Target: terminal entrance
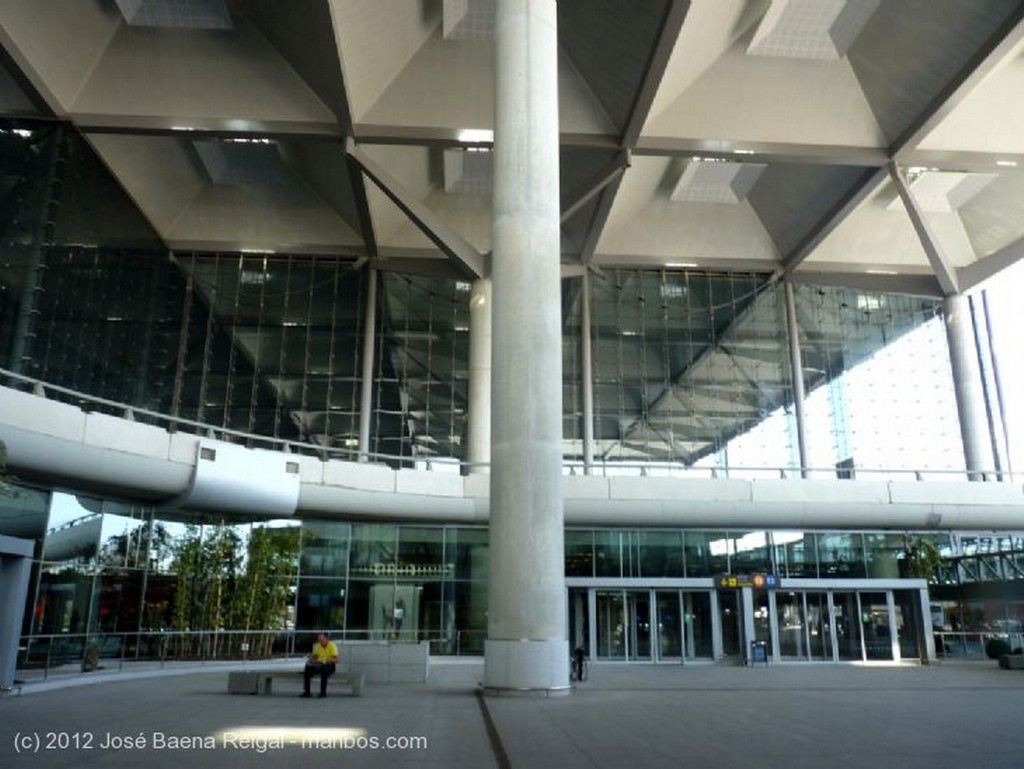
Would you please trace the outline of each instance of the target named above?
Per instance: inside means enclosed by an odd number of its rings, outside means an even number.
[[[568,593],[570,649],[581,648],[595,661],[661,663],[722,660],[745,661],[752,641],[764,642],[769,658],[777,661],[888,662],[922,658],[925,635],[920,589],[859,589],[745,590],[645,587],[570,587]]]
[[[686,659],[712,658],[712,631],[710,591],[634,589],[573,588],[569,592],[569,635],[571,648],[583,647],[592,659],[607,661],[642,662],[682,661]]]

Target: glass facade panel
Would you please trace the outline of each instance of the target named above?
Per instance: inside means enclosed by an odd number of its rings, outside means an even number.
[[[488,531],[484,529],[462,528],[448,528],[446,532],[446,559],[455,563],[455,578],[462,580],[469,579],[486,581],[487,576],[488,552]]]
[[[890,623],[889,610],[886,593],[870,592],[863,592],[859,595],[861,611],[861,620],[866,660],[893,660],[893,629]]]
[[[684,617],[685,625],[685,635],[687,646],[687,658],[692,659],[713,658],[713,629],[711,602],[711,594],[707,592],[696,592],[684,591],[683,596]]]
[[[940,317],[941,305],[939,300],[862,291],[855,288],[796,286],[797,311],[801,328],[801,349],[807,390],[806,411],[809,465],[839,478],[910,477],[898,471],[961,469],[964,465],[945,331]]]
[[[856,592],[836,592],[831,595],[833,602],[833,617],[835,630],[838,660],[863,660],[862,638],[861,633],[862,621],[858,599]]]
[[[59,522],[39,548],[46,558],[32,584],[31,632],[43,637],[26,645],[25,664],[36,664],[48,654],[77,663],[88,653],[139,658],[167,655],[201,658],[240,652],[239,637],[195,632],[243,629],[281,631],[250,642],[250,657],[307,643],[304,633],[327,629],[343,638],[401,642],[428,641],[433,654],[481,654],[487,630],[487,528],[316,521],[234,525],[222,520],[192,526],[153,519],[151,510],[126,508],[110,501],[56,496],[50,515]],[[641,660],[708,659],[714,655],[713,590],[644,584],[644,580],[666,580],[785,569],[784,580],[807,568],[819,546],[836,552],[824,564],[841,564],[867,556],[879,568],[904,539],[900,534],[837,532],[814,535],[799,532],[687,531],[679,529],[577,528],[566,534],[566,576],[597,580],[592,587],[570,588],[570,630],[575,641],[593,645],[603,659]],[[776,592],[774,626],[767,592],[755,591],[749,609],[738,591],[717,591],[722,648],[728,656],[745,652],[744,611],[753,613],[754,639],[769,641],[776,626],[784,659],[833,659],[827,592]],[[892,658],[887,592],[835,591],[834,624],[840,659]],[[920,638],[910,634],[919,593],[910,589],[895,602],[895,627],[902,655],[920,654]],[[635,579],[635,587],[608,589],[599,584],[602,577]],[[864,576],[865,570],[835,568],[832,577]],[[596,599],[595,636],[590,640],[590,598]],[[979,603],[980,616],[996,616],[996,608]],[[1004,557],[992,544],[984,554],[972,557]],[[998,604],[999,618],[1006,614],[1005,602]],[[153,631],[165,631],[164,642]]]
[[[658,647],[658,655],[661,660],[682,658],[683,646],[683,618],[681,614],[681,596],[679,591],[657,591],[656,596]]]
[[[800,592],[789,592],[777,591],[776,596],[776,607],[778,615],[779,639],[779,654],[784,659],[790,659],[801,660],[809,658],[807,631],[807,625],[804,607],[804,594]]]
[[[631,660],[652,660],[651,636],[652,620],[651,596],[649,590],[637,591],[626,591],[626,617],[628,624],[628,655]]]
[[[727,540],[723,533],[693,531],[686,531],[684,535],[684,546],[686,573],[686,577],[708,577],[729,571],[729,564]]]
[[[813,578],[818,576],[817,569],[817,562],[816,539],[814,535],[802,532],[782,531],[771,532],[774,549],[773,559],[776,573],[783,577],[794,578]]]
[[[462,654],[483,654],[487,628],[488,589],[486,580],[458,581],[453,585],[455,608],[454,612],[455,652]]]
[[[444,530],[437,527],[403,526],[399,527],[398,555],[399,573],[404,575],[411,570],[405,567],[415,566],[423,568],[412,570],[413,573],[428,574],[435,577],[446,573],[445,564]]]
[[[763,531],[752,531],[750,532],[729,532],[727,543],[727,547],[730,557],[730,572],[738,574],[761,573],[774,573],[774,568],[771,556],[771,550],[768,545],[767,533]]]
[[[347,576],[348,568],[350,524],[319,521],[307,521],[302,523],[302,544],[300,565],[301,573],[306,576],[342,578]]]
[[[832,645],[833,635],[830,617],[828,596],[824,593],[808,592],[806,596],[806,616],[810,659],[818,661],[832,660],[834,656]]]
[[[594,538],[595,575],[599,577],[623,577],[622,567],[623,559],[622,532],[618,530],[595,530]]]
[[[772,647],[772,626],[770,612],[770,599],[767,591],[756,590],[752,592],[754,629],[754,640],[766,642],[769,651]]]
[[[351,582],[347,588],[345,579],[336,579],[300,578],[299,582],[296,618],[298,627],[305,629],[328,630],[345,630],[348,624],[346,620],[346,608],[349,590],[355,591],[355,581]],[[359,628],[367,627],[366,623],[353,625]]]
[[[919,591],[897,590],[893,594],[897,637],[899,645],[901,659],[921,659],[922,636],[921,600]],[[937,630],[943,629],[940,622]]]
[[[596,594],[597,654],[599,659],[626,660],[627,621],[625,595],[622,590],[604,591],[599,590]]]
[[[864,558],[863,536],[859,533],[826,533],[818,535],[817,549],[819,560],[819,574],[821,578],[863,578],[867,576]]]
[[[885,579],[898,578],[905,575],[901,574],[900,559],[906,549],[906,536],[902,534],[876,534],[864,534],[865,552],[867,563],[867,573],[870,578]]]
[[[636,535],[640,560],[639,577],[684,577],[682,531],[639,531]]]
[[[364,578],[372,576],[380,578],[385,577],[394,578],[397,564],[398,527],[390,524],[369,524],[361,523],[352,525],[351,535],[352,539],[352,547],[350,555],[350,573],[353,577]]]
[[[594,548],[593,541],[595,533],[591,530],[570,530],[565,531],[565,546],[566,552],[565,567],[566,577],[590,577],[594,575]]]

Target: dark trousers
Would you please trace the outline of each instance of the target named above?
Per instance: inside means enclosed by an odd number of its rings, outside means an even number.
[[[311,679],[315,675],[319,675],[320,679],[320,694],[325,696],[326,692],[328,678],[335,672],[336,668],[335,663],[318,663],[316,664],[306,664],[304,668],[304,693],[309,694],[310,690]]]

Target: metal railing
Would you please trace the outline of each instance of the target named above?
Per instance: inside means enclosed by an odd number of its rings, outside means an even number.
[[[22,637],[17,660],[17,679],[22,682],[47,680],[52,676],[82,675],[98,671],[113,672],[159,668],[172,664],[196,664],[240,662],[298,657],[305,657],[320,632],[325,632],[337,643],[429,643],[431,655],[457,657],[482,655],[486,631],[459,630],[448,634],[406,631],[391,635],[379,630],[289,630],[207,630],[40,634]]]
[[[993,649],[992,642],[1002,641],[1006,644],[1010,654],[1024,648],[1024,633],[1018,632],[1005,633],[989,630],[982,631],[939,631],[934,634],[937,658],[947,660],[977,660],[992,659],[991,653]]]
[[[488,464],[466,462],[454,457],[423,457],[360,451],[352,448],[332,447],[235,430],[133,406],[84,393],[0,368],[0,381],[6,386],[59,402],[77,406],[87,412],[98,412],[163,428],[171,432],[183,432],[254,448],[262,448],[327,460],[359,461],[462,475],[487,469]],[[837,479],[841,472],[854,473],[854,480],[976,481],[1016,482],[1022,478],[1020,473],[958,469],[858,468],[852,471],[826,467],[781,467],[759,466],[697,467],[679,463],[652,461],[618,461],[603,458],[586,467],[580,460],[564,460],[563,473],[568,476],[587,475],[602,477],[652,477],[718,479]]]

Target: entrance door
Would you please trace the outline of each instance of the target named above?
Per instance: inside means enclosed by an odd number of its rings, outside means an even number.
[[[859,594],[861,613],[862,634],[864,639],[865,655],[866,660],[893,660],[893,645],[892,630],[890,623],[887,593],[883,592],[863,592]]]
[[[597,658],[609,660],[642,661],[652,661],[652,599],[650,590],[599,590],[595,590],[596,608]]]
[[[589,620],[588,589],[570,588],[568,595],[568,634],[570,649],[582,648],[589,657],[592,653],[589,632]]]
[[[718,599],[722,637],[722,650],[725,657],[742,655],[743,619],[741,608],[740,590],[719,590]]]
[[[626,591],[627,615],[629,622],[629,639],[627,651],[627,658],[635,660],[652,661],[651,628],[651,596],[649,591]]]
[[[680,591],[657,591],[656,596],[658,644],[658,658],[662,660],[682,659],[683,651],[683,617],[680,605]]]
[[[861,626],[858,601],[856,592],[833,592],[833,615],[838,660],[863,660],[863,653],[861,639]]]
[[[624,590],[596,590],[596,619],[597,657],[601,659],[614,660],[626,660],[626,611]]]
[[[827,594],[823,593],[807,593],[806,597],[809,652],[809,659],[819,661],[832,661],[834,657],[832,641],[832,625],[830,621]]]

